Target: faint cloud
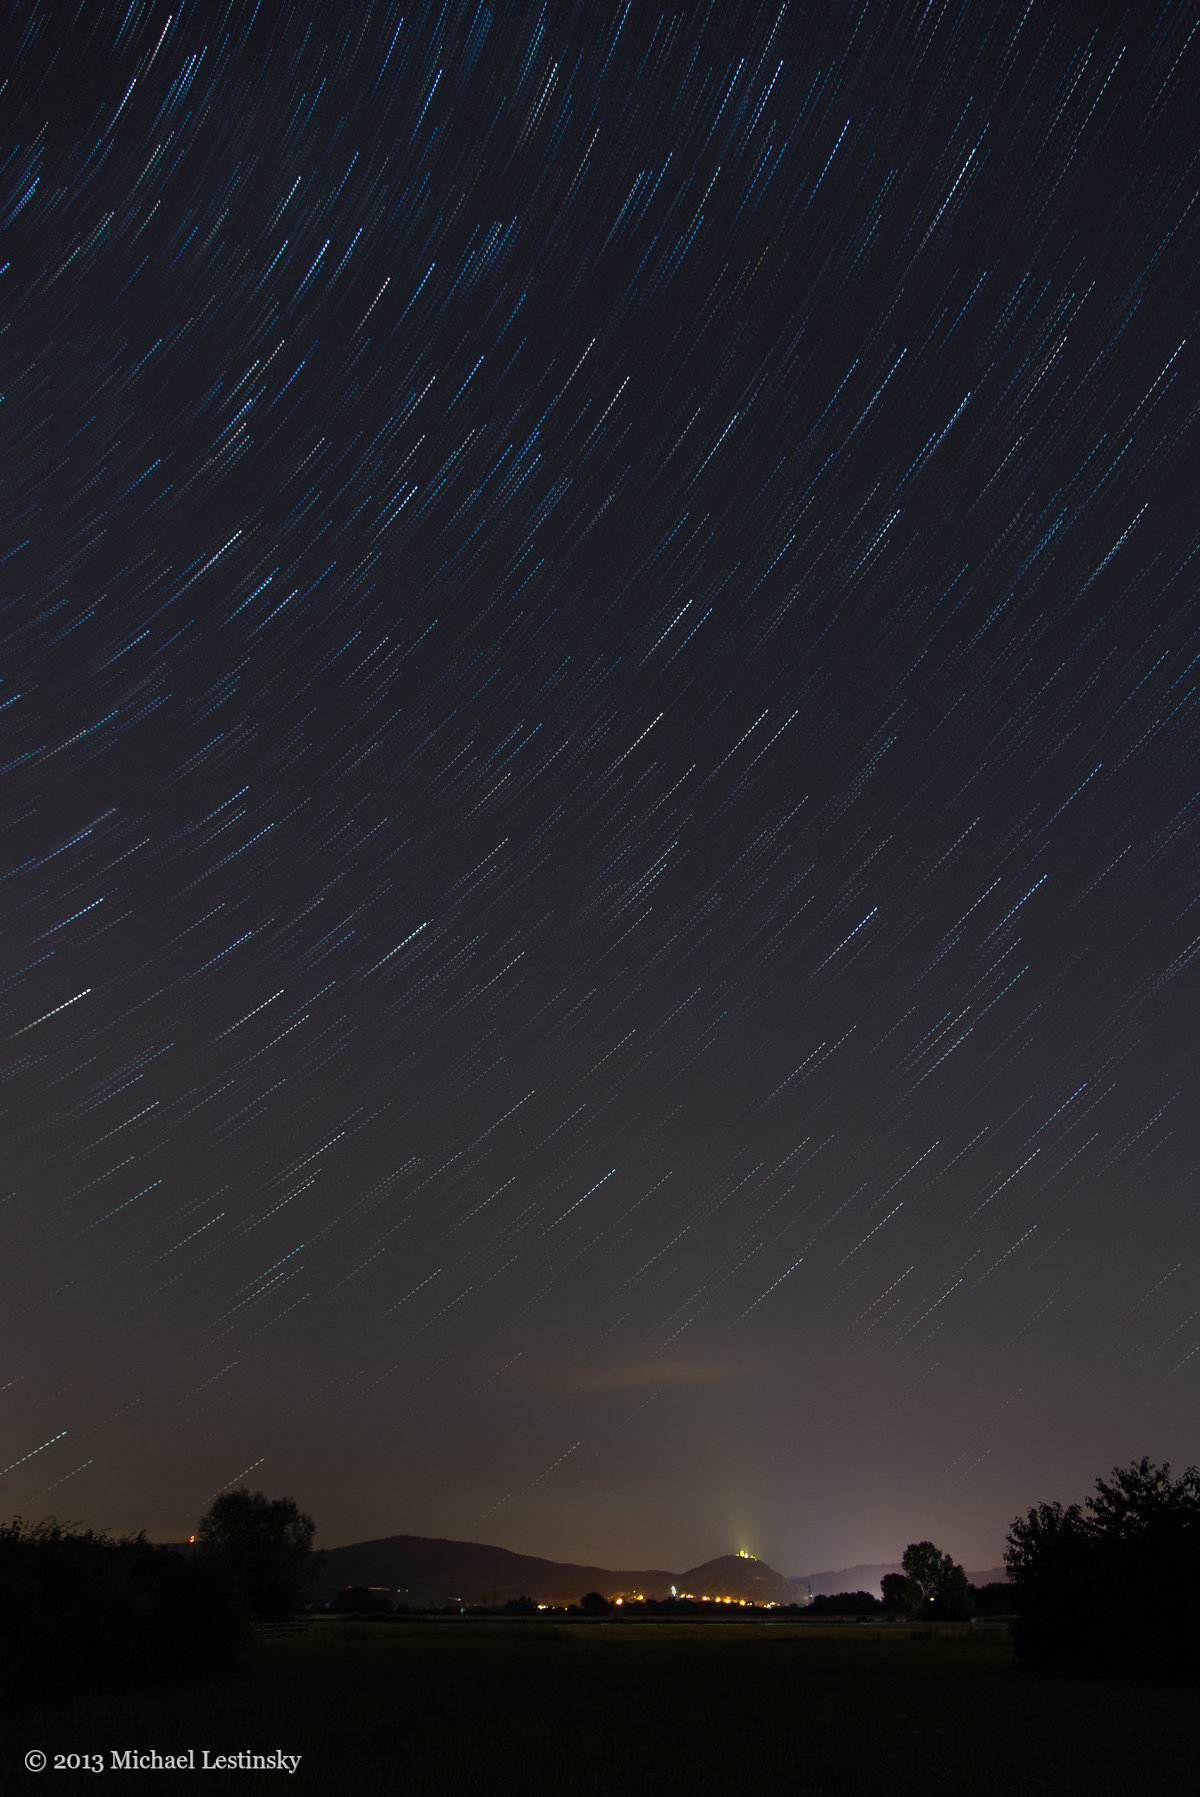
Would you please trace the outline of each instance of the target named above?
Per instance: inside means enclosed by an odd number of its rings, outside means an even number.
[[[595,1391],[629,1391],[656,1388],[716,1384],[750,1377],[756,1369],[748,1363],[708,1359],[648,1359],[585,1372],[567,1374],[564,1381],[574,1390]]]

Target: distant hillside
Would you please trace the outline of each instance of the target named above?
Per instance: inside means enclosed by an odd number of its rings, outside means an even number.
[[[880,1580],[886,1575],[903,1571],[900,1562],[880,1564],[857,1565],[845,1569],[826,1571],[799,1576],[788,1582],[799,1588],[808,1587],[813,1596],[864,1590],[881,1596]],[[967,1571],[969,1583],[979,1586],[994,1582],[1007,1582],[1007,1573],[1004,1566],[983,1571]]]
[[[578,1603],[583,1594],[595,1590],[606,1596],[630,1595],[665,1599],[673,1588],[699,1596],[727,1596],[760,1603],[789,1603],[796,1598],[791,1582],[761,1561],[734,1555],[722,1556],[680,1574],[660,1569],[625,1570],[551,1561],[483,1544],[400,1535],[326,1550],[315,1591],[318,1601],[327,1601],[348,1586],[372,1586],[388,1590],[396,1601],[420,1606],[461,1602],[473,1605],[502,1604],[521,1595],[546,1604]]]
[[[728,1596],[756,1603],[790,1603],[795,1601],[796,1595],[792,1582],[759,1560],[738,1555],[725,1555],[691,1569],[673,1580],[680,1592],[695,1596]]]
[[[543,1603],[577,1603],[584,1594],[595,1589],[606,1595],[641,1593],[649,1597],[665,1597],[680,1576],[663,1570],[616,1570],[554,1561],[515,1553],[489,1545],[402,1535],[326,1550],[315,1593],[324,1602],[349,1585],[386,1587],[400,1603],[438,1605],[458,1601],[474,1605],[502,1603],[523,1595]]]

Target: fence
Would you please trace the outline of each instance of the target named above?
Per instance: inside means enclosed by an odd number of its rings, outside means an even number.
[[[252,1627],[255,1641],[263,1641],[307,1635],[309,1624],[307,1616],[294,1616],[268,1621],[255,1622]]]

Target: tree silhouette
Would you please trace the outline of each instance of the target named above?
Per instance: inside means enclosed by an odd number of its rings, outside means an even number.
[[[262,1620],[294,1613],[302,1604],[318,1566],[311,1549],[316,1525],[290,1497],[269,1500],[263,1492],[240,1489],[218,1495],[197,1527],[197,1558],[218,1570],[231,1583],[252,1615]]]
[[[929,1541],[909,1544],[902,1557],[902,1565],[907,1583],[910,1611],[915,1616],[926,1616],[936,1620],[968,1620],[973,1613],[974,1606],[969,1583],[963,1568]]]
[[[907,1580],[903,1573],[885,1574],[881,1581],[884,1609],[893,1613],[907,1610],[912,1607],[912,1598]]]
[[[1145,1458],[1096,1481],[1096,1494],[1080,1504],[1043,1503],[1012,1523],[1004,1560],[1016,1590],[1017,1619],[1014,1631],[1018,1657],[1027,1667],[1038,1670],[1189,1676],[1200,1670],[1200,1469],[1193,1466],[1173,1480],[1169,1465],[1157,1466]]]

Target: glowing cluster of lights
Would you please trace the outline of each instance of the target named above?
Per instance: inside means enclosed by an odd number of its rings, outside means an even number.
[[[676,1593],[671,1594],[687,1600],[747,1606],[749,1600],[732,1596],[717,1596],[706,1594],[700,1595],[686,1592]],[[628,1602],[633,1603],[646,1601],[644,1594],[619,1595],[612,1599],[615,1606],[621,1606]],[[548,1608],[544,1604],[538,1608]]]
[[[745,1606],[750,1602],[746,1599],[729,1596],[702,1594],[696,1594],[681,1592],[679,1596],[690,1601],[696,1601]],[[776,1607],[772,1605],[766,1607]]]
[[[755,1606],[751,1600],[727,1595],[698,1594],[686,1592],[675,1593],[673,1589],[672,1594],[682,1600],[727,1605],[738,1607],[779,1608],[776,1602],[771,1601]],[[646,1601],[644,1594],[631,1594],[627,1595],[616,1596],[611,1600],[615,1607],[620,1607],[627,1603],[640,1603]],[[538,1603],[536,1607],[540,1611],[551,1611],[556,1606],[546,1603]]]

